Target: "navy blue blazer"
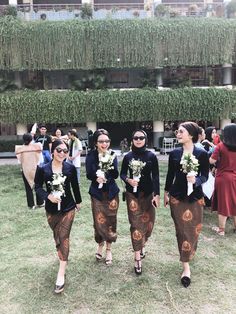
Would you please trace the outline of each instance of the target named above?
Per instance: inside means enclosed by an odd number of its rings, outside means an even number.
[[[62,168],[62,174],[67,177],[64,184],[65,194],[60,198],[62,199],[61,204],[61,212],[67,212],[75,208],[76,204],[78,204],[82,202],[77,176],[76,168],[72,165],[64,161]],[[58,212],[57,204],[51,202],[48,198],[48,196],[51,192],[51,188],[48,182],[52,182],[53,178],[52,179],[53,174],[52,169],[52,162],[49,162],[41,167],[37,167],[35,178],[35,190],[39,197],[45,200],[45,207],[46,211],[52,214],[57,214]],[[73,198],[71,191],[71,186],[75,197]],[[43,187],[44,183],[46,186],[46,191]]]
[[[179,147],[170,152],[169,156],[168,173],[167,172],[165,187],[165,191],[169,192],[171,196],[173,196],[181,201],[187,197],[187,181],[186,174],[182,170],[182,165],[180,164],[181,158],[183,154],[183,148]],[[196,177],[196,182],[193,186],[193,191],[188,198],[189,198],[190,203],[203,197],[203,194],[201,185],[207,181],[209,172],[209,158],[207,152],[204,150],[195,146],[194,145],[193,155],[198,159],[199,165],[198,174]]]
[[[158,162],[156,155],[150,151],[146,150],[141,153],[136,153],[131,151],[124,156],[121,169],[121,175],[120,173],[121,178],[126,184],[126,190],[132,193],[137,195],[141,191],[143,191],[145,195],[150,195],[152,192],[155,195],[160,195],[159,169]],[[142,170],[141,175],[140,181],[138,185],[137,193],[133,193],[133,187],[127,183],[127,178],[133,178],[133,174],[131,169],[129,167],[129,163],[133,158],[138,159],[146,163],[146,164]]]
[[[118,163],[117,158],[116,156],[113,162],[114,169],[108,171],[106,175],[107,182],[103,184],[103,188],[99,189],[98,186],[99,185],[97,181],[96,182],[97,177],[96,172],[99,168],[98,150],[94,149],[89,152],[86,157],[86,175],[89,180],[91,180],[91,184],[89,190],[89,194],[99,200],[102,200],[102,196],[103,192],[108,192],[108,199],[110,200],[114,198],[119,192],[119,189],[115,181],[115,179],[117,179],[119,174],[118,169]]]

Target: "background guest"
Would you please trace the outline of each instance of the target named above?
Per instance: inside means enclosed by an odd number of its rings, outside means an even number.
[[[29,133],[25,133],[23,136],[24,145],[16,145],[15,148],[16,157],[21,165],[22,175],[25,187],[27,202],[29,209],[35,209],[34,194],[33,196],[34,179],[35,175],[37,166],[39,163],[42,150],[42,145],[39,143],[32,143],[32,135]],[[36,193],[36,203],[38,207],[44,206],[44,202]]]
[[[41,143],[43,148],[43,152],[42,150],[44,160],[44,164],[45,164],[51,161],[51,152],[52,142],[51,137],[47,134],[47,129],[45,125],[41,125],[39,128],[40,135],[37,136],[36,134],[35,138],[35,142],[37,143]]]
[[[77,139],[77,134],[75,130],[71,130],[68,132],[68,136],[69,154],[67,161],[72,164],[76,167],[78,182],[80,182],[80,176],[81,160],[80,155],[81,157],[82,148],[82,144],[78,137]]]
[[[223,131],[223,142],[220,142],[216,147],[210,159],[211,164],[217,164],[217,168],[215,182],[215,190],[213,195],[212,204],[212,209],[218,211],[218,227],[213,227],[213,230],[217,232],[217,234],[223,236],[225,233],[225,228],[227,217],[233,216],[234,228],[234,232],[236,232],[236,124],[230,124],[225,127]]]

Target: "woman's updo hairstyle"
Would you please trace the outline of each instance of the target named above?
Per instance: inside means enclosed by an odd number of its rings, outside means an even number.
[[[52,144],[51,152],[53,155],[53,153],[56,148],[57,147],[62,144],[65,144],[68,150],[69,148],[68,144],[63,141],[64,140],[56,139]]]
[[[32,140],[32,135],[29,133],[25,133],[23,136],[24,145],[29,145]]]
[[[199,131],[199,125],[198,127],[197,123],[190,121],[186,121],[188,122],[184,122],[179,125],[183,127],[184,127],[192,137],[192,139],[193,143],[197,143],[198,139]]]
[[[95,131],[93,135],[93,140],[94,146],[96,146],[98,139],[99,136],[102,135],[106,135],[110,140],[110,136],[107,130],[103,129],[99,129]]]

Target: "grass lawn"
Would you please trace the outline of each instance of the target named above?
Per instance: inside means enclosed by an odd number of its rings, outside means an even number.
[[[118,216],[118,240],[113,246],[113,267],[106,267],[104,263],[96,263],[95,258],[96,245],[93,236],[92,217],[89,196],[87,192],[89,183],[84,176],[84,168],[82,168],[82,179],[81,188],[83,200],[83,206],[81,212],[76,214],[71,234],[71,248],[67,272],[65,292],[60,295],[54,295],[53,290],[58,268],[58,262],[52,234],[46,220],[44,209],[31,210],[27,208],[23,182],[18,166],[0,166],[0,281],[1,285],[0,302],[0,313],[48,313],[72,313],[76,314],[95,313],[236,313],[236,234],[232,234],[232,221],[227,222],[226,236],[223,238],[216,235],[211,231],[211,226],[217,223],[216,213],[204,212],[204,227],[200,236],[197,254],[191,263],[192,283],[188,289],[183,288],[180,283],[181,267],[178,253],[174,227],[169,210],[163,207],[163,203],[156,213],[156,224],[151,238],[147,247],[147,255],[143,262],[143,273],[139,278],[133,273],[133,256],[131,244],[125,203],[120,200],[120,206]],[[166,163],[161,163],[161,184],[163,189],[166,171]]]

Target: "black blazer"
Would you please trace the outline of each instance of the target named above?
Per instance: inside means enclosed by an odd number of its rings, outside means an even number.
[[[138,159],[142,161],[147,163],[142,170],[140,180],[137,191],[137,194],[142,190],[146,196],[152,193],[155,195],[160,195],[159,169],[158,162],[156,155],[150,151],[146,150],[141,153],[136,153],[131,151],[124,156],[122,164],[120,176],[122,180],[126,183],[126,190],[131,193],[136,194],[136,193],[133,193],[133,187],[127,183],[127,178],[133,178],[133,174],[131,169],[129,167],[129,163],[133,158],[137,160]]]
[[[86,174],[88,179],[92,181],[89,190],[89,194],[99,200],[102,200],[102,192],[106,191],[107,193],[108,191],[108,196],[109,200],[113,199],[119,192],[119,189],[115,181],[115,179],[117,179],[119,174],[118,169],[118,163],[117,158],[116,156],[113,162],[114,169],[108,171],[106,175],[107,182],[103,184],[103,188],[99,189],[98,186],[99,185],[96,180],[97,178],[96,172],[99,168],[98,150],[94,149],[89,152],[86,157]]]
[[[179,147],[170,152],[169,158],[168,171],[166,179],[165,187],[165,191],[168,191],[171,195],[180,200],[186,199],[187,195],[187,181],[186,174],[182,170],[182,165],[180,164],[181,158],[183,154],[183,148]],[[207,181],[209,172],[209,159],[208,155],[206,151],[200,148],[194,146],[193,155],[198,159],[199,165],[198,174],[196,178],[196,182],[193,186],[193,191],[189,197],[189,201],[192,202],[199,199],[203,197],[203,194],[201,185]]]
[[[66,178],[65,183],[65,194],[62,196],[61,209],[62,212],[67,212],[75,208],[76,204],[78,204],[82,202],[77,176],[76,168],[72,165],[65,161],[63,162],[62,173]],[[35,178],[35,190],[39,197],[45,200],[45,207],[46,211],[52,214],[57,214],[58,212],[57,204],[51,202],[48,198],[48,196],[51,192],[51,188],[48,182],[53,180],[52,175],[53,177],[52,166],[52,162],[49,162],[41,167],[37,167]],[[71,191],[71,186],[73,190],[74,198],[73,197]],[[46,184],[46,191],[43,187],[44,184]]]

